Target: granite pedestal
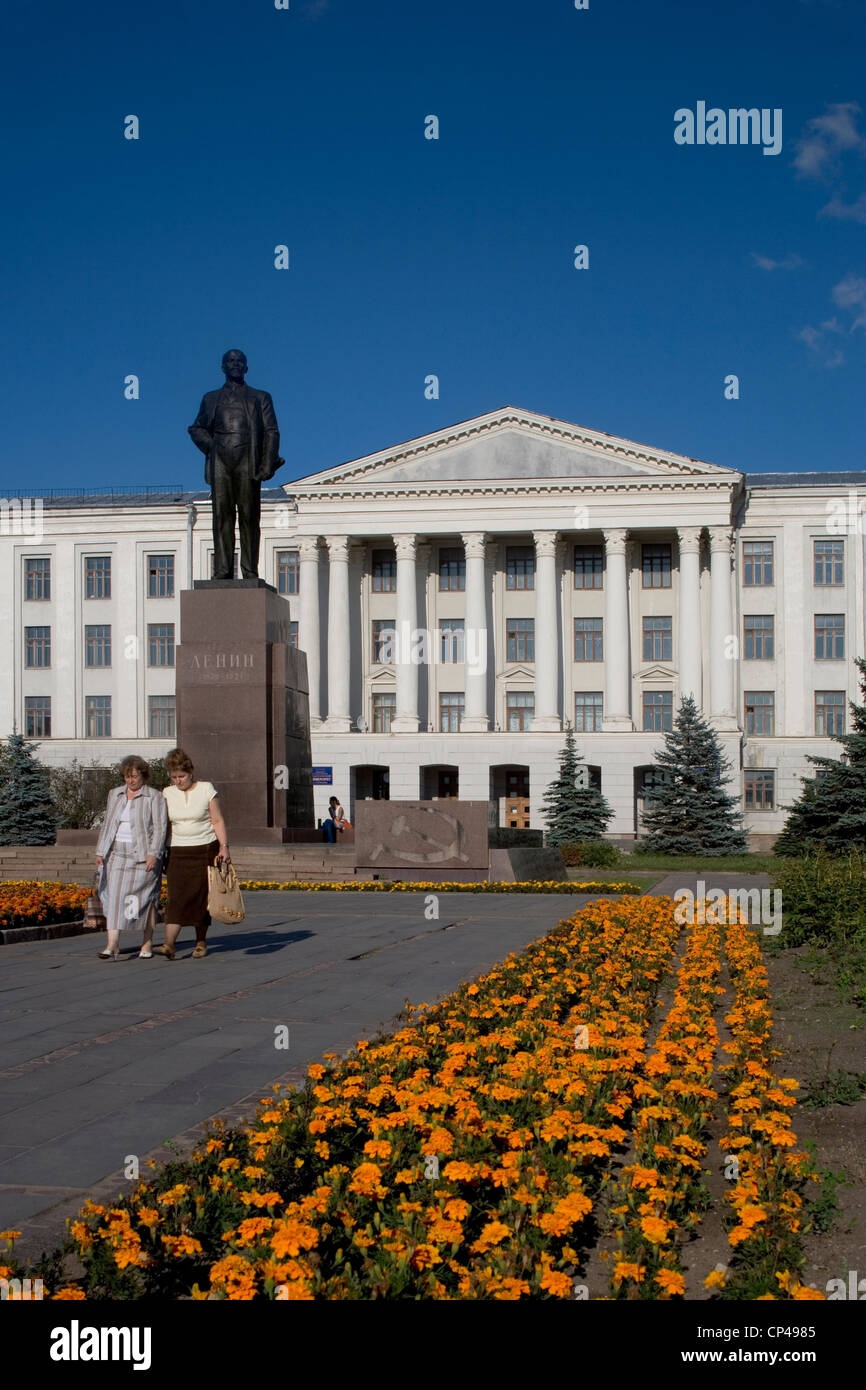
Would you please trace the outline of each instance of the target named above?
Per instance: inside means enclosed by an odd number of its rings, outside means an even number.
[[[487,880],[489,859],[487,822],[488,802],[441,799],[432,801],[394,801],[376,800],[357,802],[355,806],[355,850],[356,876],[383,880],[476,882]]]
[[[181,594],[181,640],[176,653],[177,742],[192,758],[198,775],[217,786],[231,844],[282,843],[287,829],[314,826],[307,669],[306,656],[291,645],[289,603],[262,580],[200,582]]]

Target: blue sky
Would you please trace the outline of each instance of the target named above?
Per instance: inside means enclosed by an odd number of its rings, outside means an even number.
[[[861,0],[742,0],[711,6],[676,0],[593,0],[580,12],[570,0],[442,0],[424,7],[397,0],[293,0],[287,12],[267,0],[136,5],[48,3],[11,8],[4,20],[2,294],[6,347],[0,489],[140,484],[203,487],[202,460],[186,434],[203,392],[223,383],[218,360],[230,345],[248,352],[251,383],[273,393],[287,463],[275,482],[302,476],[509,403],[742,470],[861,468],[866,347],[866,102],[863,72],[866,12]],[[782,109],[783,149],[774,157],[752,146],[675,144],[674,111],[707,106]],[[274,269],[274,246],[289,245],[290,270]],[[140,400],[124,400],[124,377],[140,377]],[[574,245],[589,246],[589,270],[574,269]],[[123,138],[126,115],[140,117],[140,140]],[[439,117],[439,140],[424,139],[425,116]],[[439,376],[439,400],[424,399],[427,375]],[[740,399],[725,400],[724,380],[738,375]]]

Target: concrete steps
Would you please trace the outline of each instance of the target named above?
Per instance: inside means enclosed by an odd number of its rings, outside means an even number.
[[[317,881],[350,881],[354,876],[354,847],[322,845],[240,846],[233,853],[233,861],[239,878],[290,882],[302,880]],[[93,849],[89,846],[46,846],[42,847],[0,847],[0,881],[13,879],[46,880],[91,885],[94,873]]]

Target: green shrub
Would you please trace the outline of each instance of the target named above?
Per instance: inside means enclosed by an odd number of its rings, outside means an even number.
[[[611,842],[603,839],[591,839],[560,846],[564,861],[567,866],[583,866],[601,868],[615,867],[623,861],[623,855],[619,848]]]
[[[820,850],[817,854],[780,861],[774,873],[774,886],[781,889],[785,943],[794,946],[808,941],[822,944],[849,943],[866,940],[866,856],[855,850],[843,856],[831,856]]]

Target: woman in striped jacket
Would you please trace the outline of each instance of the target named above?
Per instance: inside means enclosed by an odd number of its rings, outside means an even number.
[[[107,948],[98,954],[100,959],[117,959],[120,930],[143,930],[140,958],[149,959],[152,954],[151,944],[155,916],[161,885],[163,853],[167,834],[167,818],[165,800],[161,792],[146,785],[150,775],[148,764],[136,755],[124,759],[120,766],[125,785],[110,791],[96,851],[96,863],[100,873],[99,893],[102,899],[107,928]]]

